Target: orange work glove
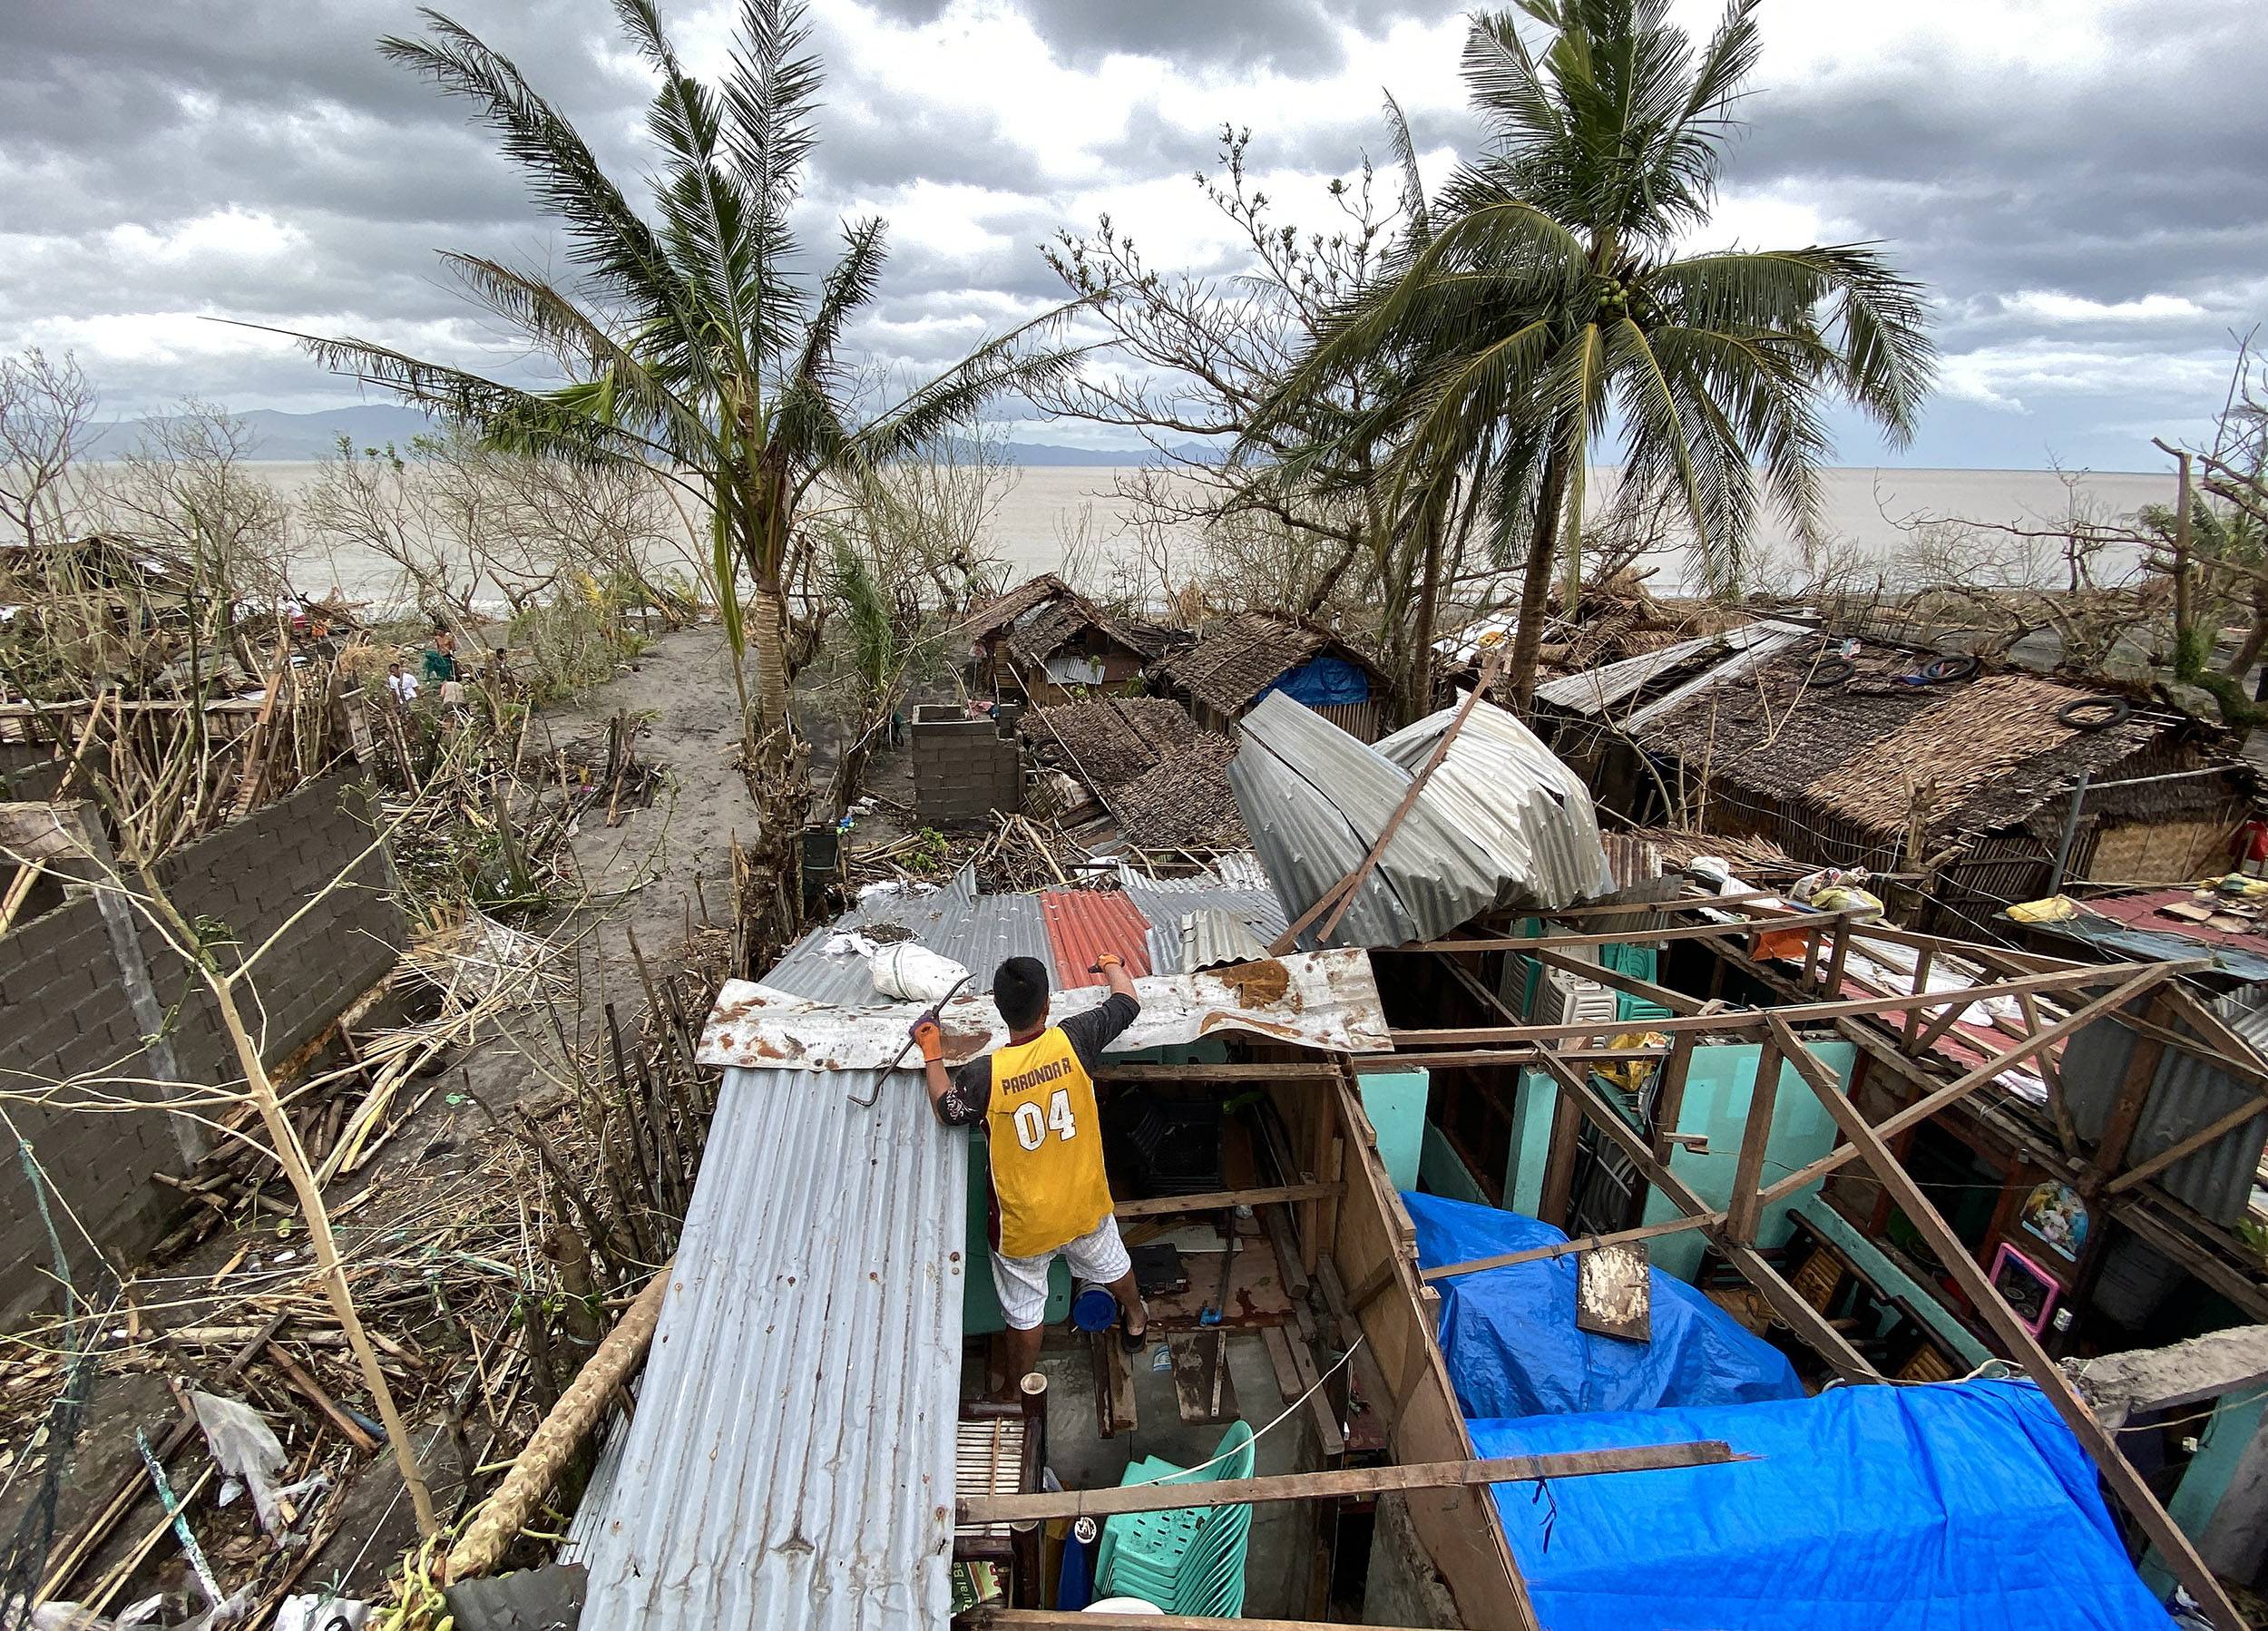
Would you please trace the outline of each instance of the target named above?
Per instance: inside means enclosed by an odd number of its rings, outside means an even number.
[[[1099,954],[1094,964],[1095,971],[1099,972],[1111,967],[1123,967],[1123,959],[1115,952],[1105,952]]]
[[[943,1040],[941,1026],[933,1019],[924,1018],[912,1027],[912,1035],[920,1050],[925,1063],[941,1063],[943,1052]]]

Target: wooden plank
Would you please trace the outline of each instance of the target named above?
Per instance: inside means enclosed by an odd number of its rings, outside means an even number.
[[[1917,993],[1926,992],[1935,954],[1935,946],[1925,946],[1919,950],[1913,975],[1912,990]],[[1901,1046],[1909,1053],[1916,1051],[1915,1038],[1921,1018],[1921,1011],[1918,1007],[1907,1011],[1902,1016],[1901,1025]]]
[[[1158,1483],[1022,1494],[963,1496],[956,1500],[956,1525],[964,1527],[1293,1500],[1535,1481],[1728,1464],[1756,1459],[1736,1453],[1722,1441],[1697,1441],[1664,1445],[1303,1472],[1197,1483]]]
[[[1114,1206],[1114,1215],[1120,1219],[1216,1212],[1239,1206],[1259,1207],[1272,1203],[1316,1200],[1336,1196],[1340,1188],[1339,1183],[1317,1181],[1290,1185],[1256,1187],[1236,1190],[1141,1198],[1119,1202]]]
[[[1696,1040],[1690,1032],[1674,1038],[1655,1098],[1655,1130],[1653,1143],[1656,1158],[1667,1166],[1671,1162],[1675,1136],[1678,1134]]]
[[[1322,1386],[1322,1377],[1308,1343],[1298,1332],[1269,1327],[1282,1335],[1316,1434],[1321,1452],[1327,1461],[1335,1464],[1345,1452],[1344,1437],[1327,1390]]]
[[[1540,1221],[1564,1231],[1569,1221],[1574,1168],[1579,1149],[1579,1137],[1585,1118],[1581,1102],[1563,1089],[1556,1092],[1538,1211]]]
[[[1357,1076],[1380,1072],[1403,1072],[1419,1065],[1430,1069],[1536,1068],[1540,1045],[1531,1045],[1352,1057],[1348,1068]],[[1572,1062],[1622,1062],[1668,1059],[1677,1039],[1673,1035],[1670,1045],[1618,1049],[1554,1046],[1551,1050],[1563,1060]],[[1742,1015],[1745,1023],[1734,1029],[1734,1036],[1762,1030],[1762,1018],[1752,1012]],[[1599,1030],[1626,1029],[1633,1022],[1617,1021],[1613,1025],[1592,1028]],[[1648,1021],[1647,1030],[1660,1030],[1670,1021]]]
[[[1585,1235],[1551,1245],[1512,1253],[1440,1265],[1422,1270],[1420,1278],[1428,1284],[1468,1274],[1545,1260],[1598,1248],[1664,1236],[1721,1224],[1726,1216],[1719,1211],[1701,1214],[1608,1234]]]
[[[1966,1074],[1889,1117],[1873,1130],[1884,1139],[1934,1115],[2045,1048],[2112,1011],[2136,994],[2164,982],[2173,964],[2150,966],[2107,994],[2070,1012],[2064,1020],[2021,1040]],[[1853,1146],[1844,1145],[1771,1186],[1763,1192],[1765,1203],[1774,1202],[1848,1163],[1857,1153]],[[1775,1030],[1800,1022],[1794,1011],[1775,1009],[1770,1016]]]
[[[2245,1622],[2188,1540],[2058,1366],[2000,1295],[1983,1269],[1882,1139],[1822,1067],[1817,1072],[1799,1069],[1799,1073],[1870,1168],[1993,1332],[2049,1399],[2119,1498],[2219,1631],[2245,1631]],[[1786,1047],[1794,1035],[1774,1014],[1774,1025]]]
[[[1723,1234],[1726,1240],[1754,1245],[1762,1206],[1761,1173],[1772,1130],[1781,1065],[1780,1048],[1773,1039],[1769,1038],[1761,1046],[1744,1120],[1743,1130]]]
[[[1284,1402],[1289,1403],[1296,1400],[1304,1390],[1284,1327],[1272,1325],[1261,1328],[1263,1342]]]
[[[1473,1459],[1474,1447],[1452,1388],[1415,1269],[1414,1228],[1387,1177],[1383,1162],[1366,1138],[1349,1131],[1344,1172],[1345,1186],[1317,1274],[1328,1307],[1359,1342],[1354,1348],[1354,1371],[1396,1458],[1406,1463]],[[1457,1488],[1387,1496],[1401,1506],[1427,1556],[1450,1594],[1458,1621],[1473,1631],[1537,1631],[1538,1620],[1501,1525],[1492,1520],[1486,1492]],[[1362,1309],[1349,1309],[1342,1294],[1345,1284],[1360,1284],[1383,1273],[1384,1291]],[[1342,1109],[1353,1099],[1352,1084],[1342,1084],[1335,1099]]]
[[[1783,917],[1647,929],[1641,935],[1622,932],[1546,935],[1525,940],[1504,937],[1483,939],[1452,939],[1418,942],[1398,949],[1409,951],[1458,952],[1550,949],[1554,950],[1624,943],[1639,937],[1648,943],[1682,941],[1735,938],[1762,932],[1776,933],[1820,927],[1851,917],[1853,911],[1798,913]]]
[[[2268,1098],[2254,1099],[2222,1116],[2147,1159],[2136,1165],[2104,1187],[2106,1194],[2120,1195],[2268,1111]]]
[[[1335,1078],[1335,1069],[1330,1063],[1309,1060],[1262,1063],[1118,1064],[1105,1061],[1091,1073],[1096,1083],[1198,1082],[1218,1083],[1270,1083],[1300,1080],[1328,1080]]]
[[[2163,962],[2098,964],[2078,972],[2058,971],[1950,991],[1792,1003],[1778,1011],[1797,1026],[1823,1023],[1839,1018],[1965,1004],[2028,991],[2067,994],[2098,989],[2151,972],[2161,981],[2208,967],[2207,959]],[[1457,1047],[1479,1044],[1518,1045],[1611,1033],[1627,1027],[1627,1022],[1616,1020],[1539,1026],[1432,1029],[1398,1027],[1389,1032],[1397,1048]],[[1735,1011],[1679,1016],[1648,1021],[1647,1030],[1675,1035],[1682,1031],[1742,1033],[1761,1028],[1761,1016],[1753,1011]],[[1395,1056],[1397,1064],[1370,1068],[1402,1068],[1437,1061],[1422,1052]],[[1357,1069],[1376,1056],[1357,1056]]]

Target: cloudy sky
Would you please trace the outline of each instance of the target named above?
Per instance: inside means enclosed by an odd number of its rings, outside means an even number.
[[[2155,469],[2149,436],[2198,429],[2224,389],[2234,334],[2268,316],[2268,117],[2257,0],[1764,0],[1765,56],[1709,239],[1754,245],[1885,239],[1937,298],[1943,381],[1916,447],[1896,455],[1855,429],[1842,440],[1845,463]],[[213,316],[377,338],[431,355],[509,366],[510,356],[435,270],[433,250],[455,247],[543,263],[558,247],[463,108],[376,56],[374,37],[415,27],[413,7],[389,0],[170,0],[138,5],[14,0],[0,11],[0,343],[74,351],[119,416],[155,410],[190,393],[242,408],[317,409],[358,399],[283,343],[204,320]],[[846,213],[885,214],[895,249],[884,298],[856,338],[875,356],[910,367],[952,356],[1058,294],[1038,246],[1107,210],[1159,266],[1234,272],[1235,242],[1194,186],[1224,120],[1252,127],[1254,161],[1295,219],[1325,222],[1325,181],[1377,152],[1382,89],[1400,97],[1436,182],[1474,140],[1457,75],[1461,12],[1423,0],[817,0],[814,18],[830,76],[807,223],[822,236]],[[604,0],[455,0],[453,14],[516,60],[626,178],[637,174],[645,79],[612,34]],[[730,7],[663,4],[690,62],[714,64],[727,45]],[[1086,426],[1018,426],[1027,441],[1096,441]],[[1706,28],[1716,7],[1678,0],[1680,16]]]

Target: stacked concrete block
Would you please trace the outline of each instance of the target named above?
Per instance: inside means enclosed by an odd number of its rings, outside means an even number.
[[[989,718],[967,717],[958,707],[930,704],[918,709],[910,731],[915,816],[925,825],[937,826],[986,820],[992,812],[1013,813],[1020,809],[1022,791],[1021,747],[1015,734]]]

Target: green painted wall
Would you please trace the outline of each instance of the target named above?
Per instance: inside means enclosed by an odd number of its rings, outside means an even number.
[[[1394,1073],[1361,1073],[1357,1078],[1364,1109],[1377,1135],[1378,1148],[1396,1191],[1403,1191],[1418,1187],[1427,1129],[1425,1118],[1430,1084],[1430,1071],[1420,1069]]]
[[[1429,1122],[1424,1127],[1420,1176],[1422,1187],[1426,1192],[1472,1204],[1488,1205],[1487,1198],[1440,1129]]]
[[[1520,1072],[1514,1089],[1513,1119],[1507,1169],[1501,1183],[1507,1208],[1529,1216],[1536,1216],[1540,1206],[1540,1188],[1549,1150],[1551,1126],[1556,1102],[1556,1085],[1545,1072]]]
[[[1822,1199],[1815,1187],[1802,1193],[1793,1210],[1823,1238],[1837,1248],[1883,1293],[1901,1297],[1930,1326],[1935,1335],[1973,1368],[1996,1357],[1945,1309],[1936,1294],[1908,1275]]]
[[[2268,1393],[2255,1385],[2224,1396],[2202,1428],[2198,1448],[2167,1506],[2168,1514],[2193,1541],[2202,1541],[2247,1448],[2268,1411]],[[2172,1576],[2155,1548],[2146,1558],[2142,1571],[2146,1581],[2160,1591],[2171,1587]]]

